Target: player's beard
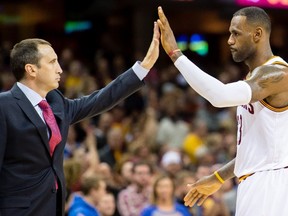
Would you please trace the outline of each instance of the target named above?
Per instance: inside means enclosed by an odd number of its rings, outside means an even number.
[[[232,57],[235,62],[243,62],[250,58],[252,56],[253,56],[254,51],[253,47],[245,46],[248,48],[244,49],[239,49],[231,51]]]
[[[241,54],[240,56],[237,51],[233,51],[235,52],[231,52],[233,60],[236,62],[242,62]]]

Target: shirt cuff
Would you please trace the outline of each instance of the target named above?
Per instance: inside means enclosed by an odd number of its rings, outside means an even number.
[[[140,61],[137,61],[132,67],[132,68],[134,72],[140,80],[143,80],[146,76],[148,73],[150,71],[144,68],[140,65]]]

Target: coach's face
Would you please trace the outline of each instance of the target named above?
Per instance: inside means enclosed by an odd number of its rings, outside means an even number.
[[[62,72],[62,70],[59,64],[57,56],[55,52],[51,46],[47,45],[39,45],[38,47],[38,51],[40,56],[39,65],[36,69],[35,83],[40,91],[46,92],[47,93],[50,91],[59,87],[60,76]]]
[[[254,56],[256,47],[255,48],[255,44],[253,40],[253,27],[247,23],[246,18],[245,16],[234,16],[231,21],[230,28],[229,27],[230,35],[230,36],[228,40],[228,45],[230,46],[230,50],[234,61],[237,62],[241,62],[245,61]]]

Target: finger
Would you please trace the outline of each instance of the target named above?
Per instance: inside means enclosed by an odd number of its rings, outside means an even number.
[[[154,47],[159,45],[160,42],[159,41],[160,36],[159,29],[157,23],[158,22],[154,22],[153,35],[153,37],[150,45],[149,50],[154,48]]]
[[[187,200],[184,204],[187,206],[191,207],[195,205],[195,204],[198,200],[198,199],[202,197],[202,195],[201,194],[197,194],[197,195],[193,197],[189,200]]]
[[[184,198],[184,202],[185,201],[189,200],[194,196],[196,195],[194,194],[198,192],[194,189],[193,189],[189,190],[189,191]]]
[[[208,196],[207,195],[204,195],[198,200],[197,205],[200,206],[201,206],[205,200],[206,200]]]
[[[160,36],[159,27],[157,23],[158,22],[154,22],[154,31],[153,38],[158,40],[159,41]]]
[[[200,195],[197,191],[195,192],[188,195],[190,196],[186,196],[184,202],[185,205],[188,206],[192,206],[196,203],[199,198],[200,196],[201,198],[201,193]]]
[[[159,29],[160,27],[161,32],[164,31],[164,26],[160,19],[158,19],[157,22]]]
[[[161,6],[159,6],[158,9],[158,15],[160,19],[163,23],[164,24],[165,24],[166,18],[166,17]]]

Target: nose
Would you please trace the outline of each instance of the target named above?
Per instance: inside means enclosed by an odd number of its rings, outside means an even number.
[[[229,37],[227,42],[229,46],[233,45],[235,42],[234,37],[233,39],[232,33]]]
[[[62,74],[63,72],[63,71],[59,63],[60,62],[57,62],[58,66],[57,69],[57,73]]]

